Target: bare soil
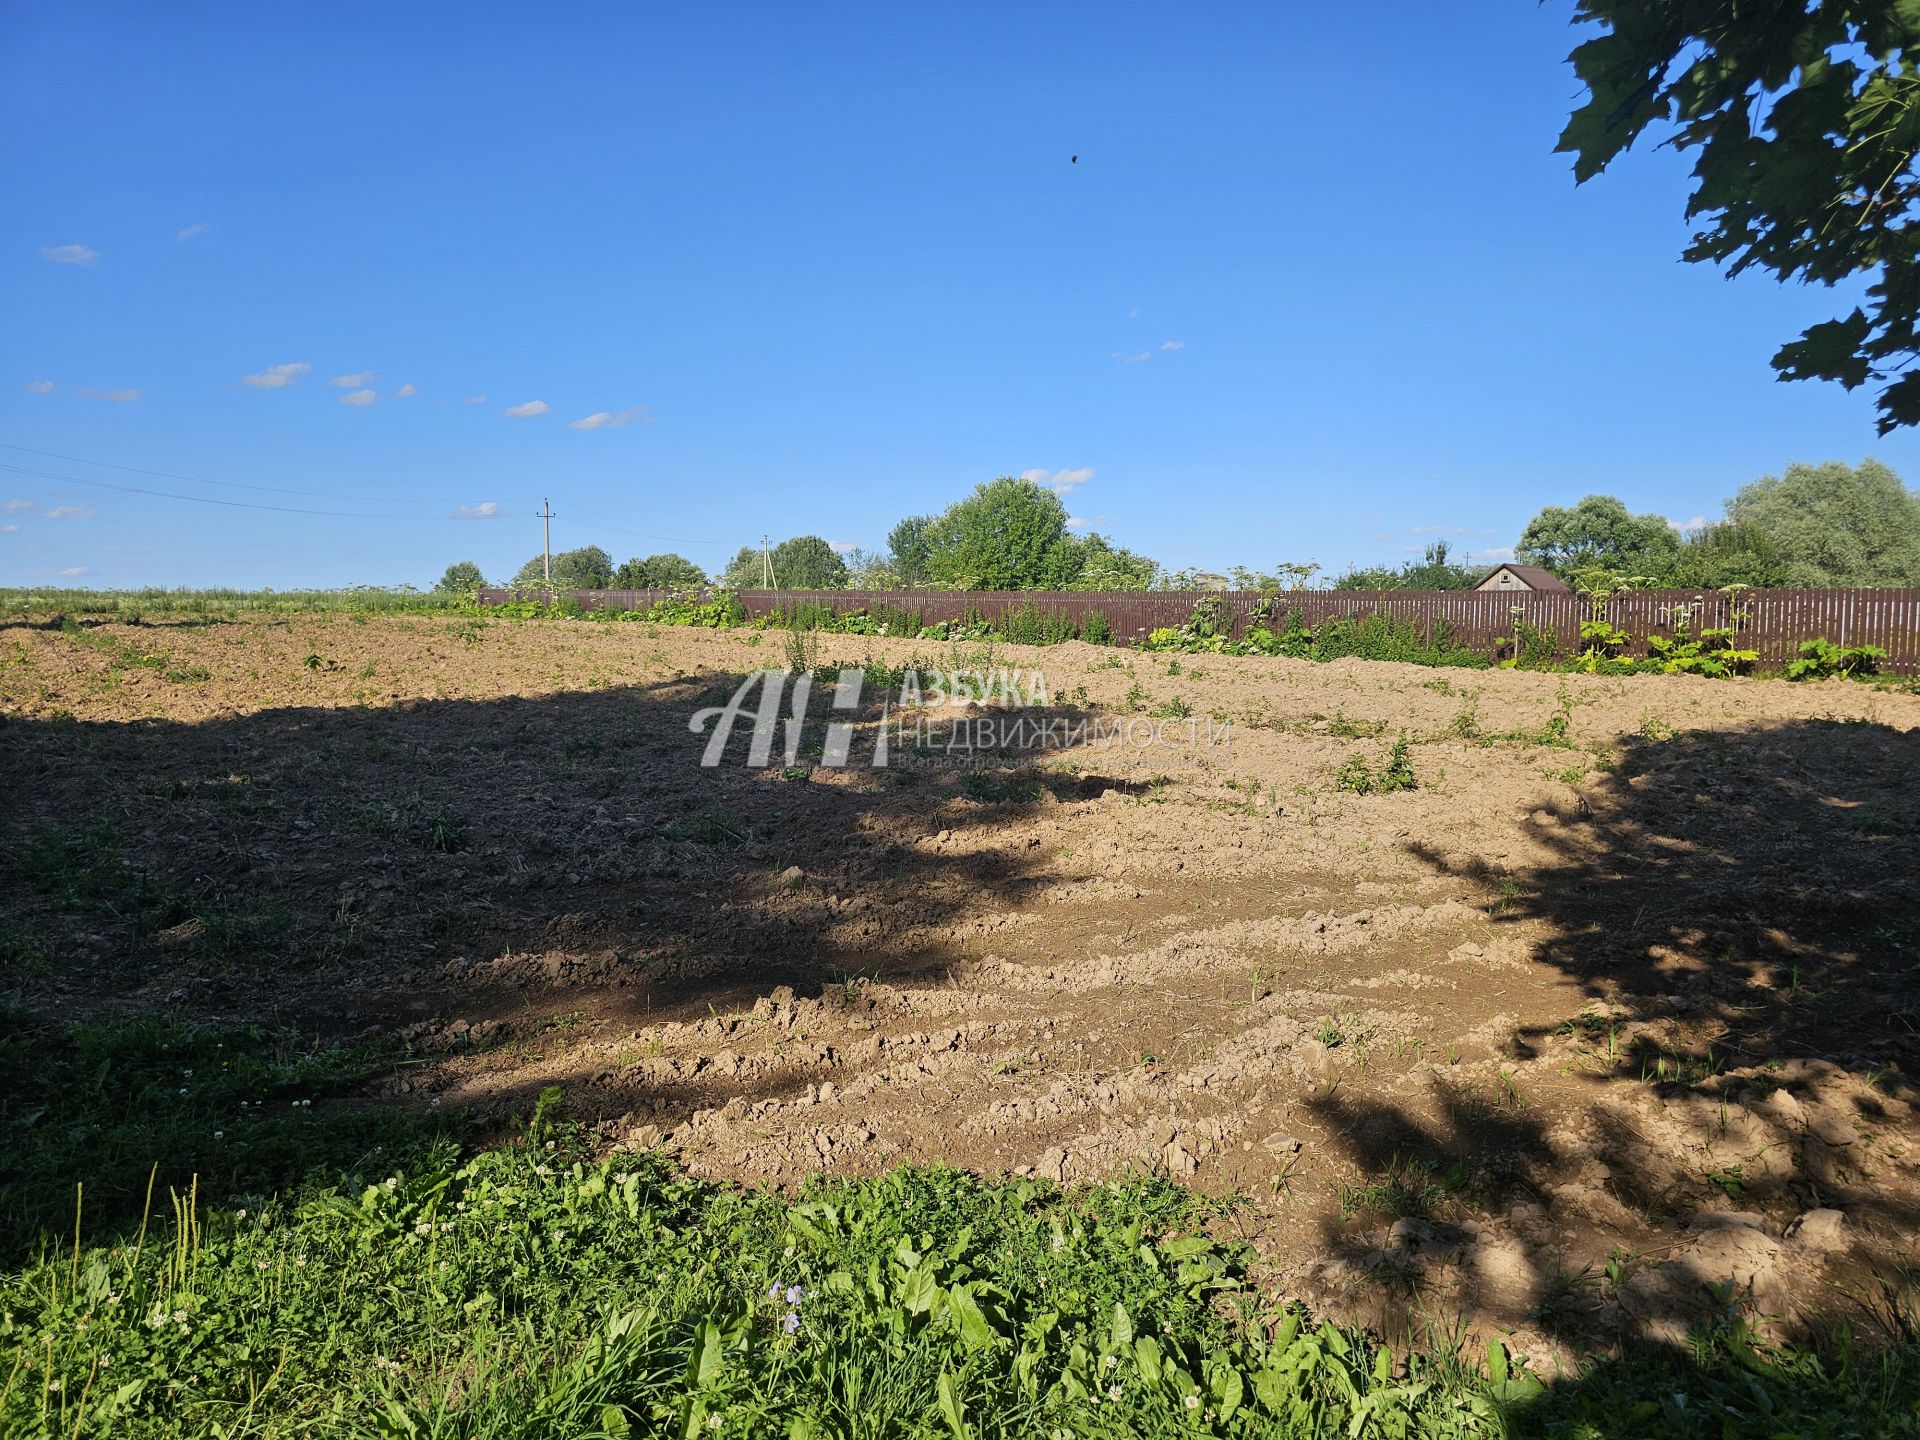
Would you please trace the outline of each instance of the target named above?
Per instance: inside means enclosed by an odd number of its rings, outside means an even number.
[[[1148,1169],[1238,1202],[1220,1223],[1257,1245],[1275,1282],[1319,1308],[1402,1334],[1426,1324],[1500,1334],[1541,1362],[1631,1330],[1676,1335],[1717,1282],[1771,1325],[1891,1325],[1920,1271],[1920,1120],[1916,1120],[1920,699],[1862,685],[1435,670],[1368,662],[1137,655],[1075,644],[1041,650],[822,636],[819,662],[1043,668],[1058,717],[1195,719],[1199,745],[1101,743],[982,756],[898,746],[885,770],[865,763],[876,709],[847,769],[819,766],[820,714],[794,767],[748,768],[743,728],[724,765],[707,770],[689,717],[785,654],[782,636],[589,623],[328,617],[281,623],[0,628],[0,834],[8,851],[0,980],[34,1018],[67,1021],[138,1011],[282,1023],[327,1036],[396,1031],[418,1052],[392,1102],[514,1113],[551,1084],[610,1147],[663,1146],[695,1173],[767,1185],[927,1161],[1083,1183]],[[1347,794],[1334,780],[1354,754],[1374,763],[1405,733],[1419,785],[1398,794]]]

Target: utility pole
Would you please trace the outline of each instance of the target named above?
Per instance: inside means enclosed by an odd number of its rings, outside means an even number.
[[[770,550],[767,536],[763,534],[763,547],[762,551],[763,569],[763,588],[770,589],[777,589],[777,578],[774,572],[770,556]]]
[[[543,499],[543,511],[538,513],[543,520],[543,569],[545,586],[550,590],[552,583],[550,531],[550,522],[553,517],[549,501]]]

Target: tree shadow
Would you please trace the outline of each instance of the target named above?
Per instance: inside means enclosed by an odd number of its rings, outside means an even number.
[[[1920,911],[1911,898],[1920,869],[1920,734],[1875,724],[1807,721],[1636,739],[1569,804],[1527,822],[1541,861],[1507,870],[1409,847],[1438,872],[1480,883],[1496,924],[1528,931],[1532,960],[1572,977],[1589,1002],[1581,1014],[1515,1031],[1508,1056],[1543,1063],[1531,1075],[1574,1090],[1573,1119],[1560,1103],[1552,1130],[1521,1102],[1462,1104],[1437,1070],[1425,1105],[1330,1093],[1310,1102],[1355,1162],[1374,1175],[1418,1165],[1429,1178],[1463,1166],[1478,1207],[1537,1218],[1535,1238],[1571,1227],[1614,1228],[1639,1251],[1606,1281],[1559,1271],[1551,1242],[1506,1247],[1490,1267],[1485,1243],[1448,1250],[1453,1234],[1407,1226],[1378,1263],[1431,1258],[1453,1265],[1451,1301],[1467,1312],[1519,1314],[1548,1335],[1591,1344],[1597,1329],[1674,1339],[1732,1298],[1804,1335],[1836,1317],[1884,1336],[1901,1332],[1886,1306],[1887,1289],[1910,1282],[1920,1197],[1910,1166],[1920,1053]],[[1793,1218],[1811,1210],[1842,1214],[1824,1246]]]
[[[1046,855],[1017,832],[1062,798],[1144,788],[1139,782],[1043,767],[1044,740],[947,750],[951,728],[978,713],[957,709],[874,765],[881,710],[831,711],[832,684],[816,685],[802,725],[781,731],[766,765],[749,765],[751,709],[712,766],[691,717],[733,695],[741,676],[700,672],[660,682],[530,698],[420,700],[382,708],[289,708],[189,722],[0,721],[0,792],[13,797],[0,818],[0,967],[10,1036],[43,1048],[69,1023],[166,1015],[196,1026],[248,1023],[334,1041],[400,1034],[418,1051],[484,1050],[589,1009],[609,1030],[745,1010],[776,995],[831,1004],[850,977],[939,977],[963,960],[973,920],[1021,906],[1049,882]],[[621,1097],[668,1128],[703,1108],[780,1096],[805,1082],[798,1071],[735,1084],[716,1074],[621,1089]],[[0,1102],[0,1124],[54,1124],[58,1109]],[[500,1089],[501,1109],[528,1106],[546,1075]],[[846,764],[827,765],[833,719],[853,724]],[[1089,713],[1054,708],[1049,717],[1071,724]]]

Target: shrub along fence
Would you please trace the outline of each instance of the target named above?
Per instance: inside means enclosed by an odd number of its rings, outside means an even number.
[[[1803,642],[1821,636],[1839,645],[1874,645],[1885,651],[1884,671],[1920,674],[1920,589],[1773,589],[1744,591],[1735,601],[1715,591],[1645,590],[1620,593],[1606,604],[1606,619],[1634,638],[1629,654],[1644,654],[1644,637],[1733,625],[1741,647],[1757,651],[1759,669],[1781,670]],[[1262,609],[1278,627],[1292,614],[1309,629],[1330,618],[1385,614],[1420,627],[1429,646],[1440,640],[1493,653],[1511,648],[1518,626],[1552,639],[1564,657],[1578,654],[1582,646],[1578,627],[1591,613],[1588,600],[1570,592],[1376,591],[1308,590],[1276,593],[1244,591],[1219,592],[1235,635]],[[1089,618],[1097,614],[1114,643],[1129,645],[1156,629],[1182,626],[1206,591],[1091,592],[746,590],[736,594],[750,620],[815,606],[838,612],[884,610],[917,616],[921,626],[978,619],[997,624],[1009,615],[1042,616],[1072,624],[1075,633],[1086,634]],[[582,610],[644,610],[670,596],[660,590],[564,591]],[[508,603],[516,592],[491,587],[478,592],[482,605]],[[519,598],[546,599],[546,592],[520,592]]]

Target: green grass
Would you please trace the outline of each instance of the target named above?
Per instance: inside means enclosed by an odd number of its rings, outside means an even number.
[[[272,590],[146,588],[135,590],[99,590],[70,587],[0,588],[0,616],[83,615],[135,622],[145,618],[236,618],[243,614],[281,615],[341,612],[384,614],[428,614],[472,612],[474,604],[469,596],[418,591],[408,587],[353,586],[336,589]]]
[[[410,1117],[364,1099],[362,1082],[404,1062],[391,1052],[321,1049],[257,1031],[193,1032],[152,1021],[65,1034],[29,1030],[14,1017],[0,1052],[0,1174],[9,1247],[0,1261],[0,1433],[19,1437],[338,1436],[449,1440],[632,1436],[1021,1437],[1139,1436],[1912,1435],[1920,1381],[1913,1351],[1770,1351],[1729,1321],[1686,1353],[1629,1355],[1547,1388],[1495,1347],[1466,1364],[1444,1343],[1427,1355],[1390,1353],[1353,1331],[1315,1322],[1248,1279],[1251,1251],[1217,1235],[1233,1208],[1148,1178],[1080,1191],[917,1168],[862,1181],[820,1181],[797,1198],[704,1184],[648,1154],[591,1159],[551,1091],[512,1141],[480,1150],[457,1121]]]

